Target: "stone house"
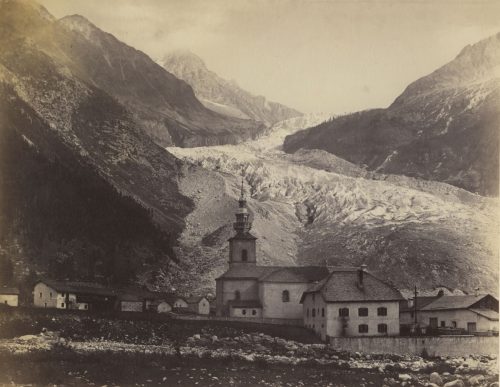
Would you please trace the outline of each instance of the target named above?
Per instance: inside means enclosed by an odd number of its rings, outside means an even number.
[[[424,326],[433,329],[438,329],[445,330],[448,328],[456,330],[461,330],[465,333],[476,334],[498,334],[499,328],[499,313],[498,315],[499,302],[496,298],[488,294],[480,295],[463,295],[449,296],[445,295],[437,297],[429,301],[417,303],[416,319],[419,326]],[[401,317],[402,321],[412,320],[414,323],[415,315],[415,309],[402,310]]]
[[[367,272],[364,265],[360,268],[334,268],[327,277],[304,292],[301,299],[303,310],[304,325],[313,331],[324,340],[330,337],[375,336],[394,336],[399,335],[399,304],[403,297],[397,289]]]
[[[288,267],[284,266],[262,266],[257,264],[256,249],[256,238],[250,232],[252,224],[248,210],[242,186],[236,218],[233,227],[236,233],[229,241],[229,269],[216,279],[216,315],[223,316],[247,318],[302,320],[302,308],[299,302],[302,294],[311,284],[320,280],[328,275],[328,269],[324,266]]]
[[[45,308],[68,309],[91,310],[99,310],[108,311],[114,309],[117,296],[115,291],[99,284],[87,282],[68,282],[48,280],[44,280],[36,283],[33,293],[33,303],[35,307]]]
[[[210,304],[206,297],[200,296],[193,296],[188,298],[187,297],[186,301],[188,305],[188,309],[194,313],[202,315],[209,315],[210,313]]]
[[[1,287],[0,290],[0,304],[2,304],[15,307],[19,306],[19,291],[17,288],[11,287]]]

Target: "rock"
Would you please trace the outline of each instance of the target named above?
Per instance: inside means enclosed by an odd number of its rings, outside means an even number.
[[[445,383],[443,387],[463,387],[465,386],[463,381],[459,379]]]
[[[428,383],[424,386],[429,387],[441,387],[437,384],[433,383]]]
[[[443,381],[440,375],[436,372],[432,372],[430,375],[430,379],[429,377],[430,382],[439,386],[443,384]]]
[[[217,342],[218,341],[218,337],[215,335],[211,337],[212,342]]]
[[[494,382],[490,384],[489,387],[499,387],[499,383],[498,382]]]
[[[193,334],[193,339],[198,340],[202,339],[201,338],[200,334],[195,334],[194,336]]]
[[[475,375],[473,376],[472,376],[468,379],[468,383],[472,386],[482,385],[483,381],[484,383],[484,379],[485,379],[483,375]]]
[[[412,379],[412,377],[408,374],[399,374],[398,377],[399,380],[404,381],[408,381]]]

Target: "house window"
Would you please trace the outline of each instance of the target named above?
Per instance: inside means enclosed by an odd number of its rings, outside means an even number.
[[[41,291],[39,295],[40,297],[41,299],[42,297],[42,293]]]
[[[307,308],[306,312],[306,316],[309,317],[309,308]]]
[[[241,258],[243,262],[246,262],[248,259],[248,251],[245,249],[244,248],[241,252]]]
[[[290,300],[290,295],[288,290],[284,290],[282,293],[282,302],[289,302]]]
[[[379,307],[377,310],[377,315],[380,316],[387,316],[387,308],[385,307]]]
[[[64,308],[65,306],[65,304],[63,303],[61,303],[61,307]]]
[[[8,303],[7,299],[6,301],[5,299],[4,304],[6,304],[7,306]]]
[[[252,310],[252,315],[256,315],[257,311],[256,313],[256,310]]]
[[[456,321],[452,321],[452,326],[453,328],[457,328],[457,322]]]
[[[88,305],[86,303],[84,306],[84,309],[88,309]]]
[[[441,321],[440,323],[441,327],[443,327],[444,329],[445,325],[445,321]]]
[[[349,315],[349,309],[347,308],[340,308],[339,311],[339,316],[344,317],[350,316]]]
[[[364,316],[362,317],[368,316],[368,308],[358,308],[358,316]]]
[[[325,317],[325,310],[323,307],[321,310],[322,317]]]
[[[52,298],[52,292],[50,292],[50,298]]]
[[[368,333],[368,325],[366,324],[360,324],[358,327],[358,332],[361,333]]]
[[[242,315],[246,315],[246,309],[243,309],[242,311]]]
[[[312,317],[315,317],[316,315],[316,309],[312,309]]]
[[[61,296],[64,297],[65,297],[65,293],[62,293]]]
[[[387,333],[387,325],[385,324],[378,324],[378,333]]]
[[[241,296],[240,292],[241,291],[237,290],[235,292],[235,300],[240,300]]]

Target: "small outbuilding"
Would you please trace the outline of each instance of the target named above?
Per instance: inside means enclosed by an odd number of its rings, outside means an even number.
[[[189,297],[186,301],[188,305],[188,309],[193,312],[197,314],[204,315],[209,315],[210,313],[210,304],[208,300],[204,297],[202,296],[192,296],[194,297]]]
[[[14,287],[1,287],[0,290],[0,304],[2,304],[10,306],[15,307],[19,306],[19,289],[18,289]]]

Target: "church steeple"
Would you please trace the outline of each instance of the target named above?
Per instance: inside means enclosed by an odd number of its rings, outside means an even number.
[[[252,223],[249,219],[249,215],[247,207],[247,203],[245,198],[243,177],[242,176],[240,195],[238,202],[239,203],[239,207],[236,213],[236,222],[233,223],[233,227],[237,234],[240,235],[248,233],[252,227]]]
[[[233,227],[236,233],[233,237],[229,239],[230,250],[229,255],[229,260],[230,266],[234,264],[256,264],[256,238],[250,232],[252,226],[245,196],[244,187],[244,181],[242,177],[240,192],[240,196],[238,202],[238,208],[235,214],[237,220],[233,223]]]

